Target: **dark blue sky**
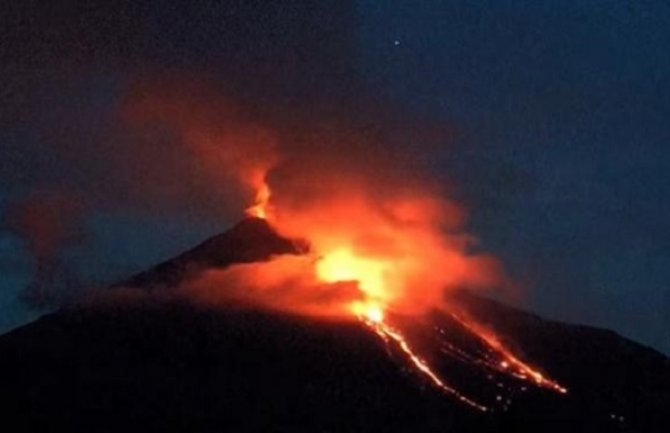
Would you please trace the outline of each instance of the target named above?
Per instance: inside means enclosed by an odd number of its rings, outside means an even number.
[[[3,182],[0,186],[0,206],[4,208],[42,183],[96,183],[98,170],[48,153],[49,146],[35,144],[61,124],[73,125],[63,134],[87,144],[90,152],[106,122],[102,120],[118,101],[125,78],[140,66],[215,67],[234,76],[236,66],[264,77],[246,56],[250,52],[266,59],[291,47],[290,66],[281,54],[266,62],[281,64],[277,90],[270,84],[267,91],[292,94],[299,86],[302,100],[315,92],[327,101],[339,92],[322,89],[355,75],[354,83],[411,113],[449,125],[455,137],[425,157],[431,172],[448,184],[471,211],[471,230],[500,258],[525,291],[528,307],[548,317],[606,327],[670,353],[670,55],[670,6],[660,0],[559,2],[553,1],[359,1],[355,10],[340,5],[331,18],[325,6],[307,19],[330,22],[316,30],[299,23],[300,7],[277,7],[270,23],[219,30],[218,18],[230,15],[227,6],[208,1],[191,13],[189,2],[163,2],[177,6],[139,8],[125,1],[105,13],[116,18],[77,27],[63,32],[32,31],[27,37],[20,28],[3,48],[7,100],[0,131]],[[85,247],[74,248],[67,257],[94,280],[109,281],[168,257],[225,227],[230,221],[201,221],[179,212],[172,213],[100,206],[87,215],[88,237]],[[30,277],[31,263],[17,238],[7,231],[0,233],[0,331],[23,323],[35,316],[16,297]],[[59,9],[64,23],[87,11],[65,7]],[[36,27],[62,29],[64,25],[42,16]],[[36,13],[28,3],[13,16],[26,20]],[[319,37],[303,37],[317,31]]]
[[[363,63],[368,79],[416,111],[444,118],[458,127],[456,148],[445,147],[433,169],[455,180],[472,212],[474,232],[506,263],[514,276],[527,287],[532,308],[550,317],[613,328],[622,333],[670,352],[670,73],[670,4],[658,1],[579,1],[456,2],[454,1],[388,2],[364,1]]]

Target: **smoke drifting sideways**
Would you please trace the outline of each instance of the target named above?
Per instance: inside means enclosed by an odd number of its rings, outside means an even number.
[[[224,270],[210,269],[183,285],[182,294],[208,304],[224,304],[235,301],[301,314],[323,317],[354,317],[363,311],[388,311],[417,314],[442,306],[446,290],[467,287],[495,287],[507,284],[499,263],[488,255],[476,253],[477,240],[464,232],[466,213],[460,206],[444,198],[439,186],[424,175],[420,160],[425,157],[425,149],[392,140],[394,125],[380,129],[380,124],[359,119],[326,118],[287,108],[274,111],[233,100],[210,87],[191,83],[167,84],[151,82],[138,85],[124,102],[120,117],[143,135],[158,130],[169,131],[195,161],[210,190],[234,191],[233,197],[241,198],[250,215],[264,218],[284,237],[304,241],[310,248],[304,255],[275,257],[271,262],[235,265]]]
[[[42,309],[56,306],[76,300],[83,290],[84,285],[76,269],[69,266],[62,254],[69,248],[85,243],[86,234],[83,228],[83,211],[79,202],[72,197],[60,193],[41,191],[13,204],[6,216],[5,224],[8,230],[23,240],[26,248],[35,261],[31,280],[20,294],[21,300],[31,308]]]

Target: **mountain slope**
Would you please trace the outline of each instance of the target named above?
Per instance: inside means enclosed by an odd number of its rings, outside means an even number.
[[[361,323],[327,322],[241,308],[207,309],[176,300],[148,296],[128,301],[91,303],[62,310],[0,337],[0,410],[7,425],[16,425],[15,431],[338,431],[564,432],[567,427],[579,431],[666,432],[665,405],[670,399],[670,365],[667,357],[604,330],[546,321],[536,316],[465,293],[450,300],[499,333],[523,358],[541,366],[570,390],[565,396],[534,388],[514,393],[510,408],[482,414],[453,400],[417,376],[399,357]],[[175,284],[200,268],[269,259],[274,254],[298,253],[301,248],[278,236],[262,221],[249,219],[176,258],[123,282],[152,291]],[[445,358],[434,365],[457,385],[484,399],[490,392],[477,367]],[[434,339],[432,328],[447,329],[450,341],[465,346],[478,343],[447,315],[437,312],[411,330]]]

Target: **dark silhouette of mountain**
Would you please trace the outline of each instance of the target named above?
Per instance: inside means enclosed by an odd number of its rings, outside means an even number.
[[[605,330],[550,321],[465,292],[450,298],[450,303],[496,331],[520,357],[540,367],[570,390],[566,395],[514,383],[514,379],[482,374],[482,368],[450,357],[431,358],[433,365],[456,387],[479,399],[496,398],[498,383],[506,387],[502,397],[512,402],[483,414],[442,393],[413,371],[393,347],[389,347],[362,323],[325,321],[239,307],[210,309],[174,299],[151,295],[128,300],[91,302],[66,308],[0,337],[0,409],[7,431],[41,431],[114,432],[124,431],[235,432],[566,432],[667,432],[666,407],[670,397],[670,362],[665,356]],[[298,254],[302,248],[276,234],[263,220],[249,219],[193,249],[123,282],[153,293],[187,278],[200,269],[269,259],[274,254]],[[436,312],[413,326],[410,332],[428,347],[436,329],[446,330],[450,342],[464,349],[480,343],[448,314]]]
[[[233,229],[209,239],[192,249],[174,258],[164,262],[144,272],[139,273],[120,283],[116,286],[142,287],[149,290],[173,286],[193,274],[206,268],[222,268],[235,263],[246,263],[269,260],[273,255],[286,254],[298,254],[300,246],[296,243],[280,237],[263,220],[255,219],[245,219]]]

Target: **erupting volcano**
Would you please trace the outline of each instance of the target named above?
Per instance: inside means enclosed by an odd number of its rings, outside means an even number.
[[[606,329],[555,321],[518,308],[525,300],[549,314],[604,324],[663,346],[667,253],[663,239],[669,207],[657,199],[667,192],[663,145],[670,134],[667,125],[667,16],[655,2],[399,2],[340,0],[93,1],[0,2],[3,99],[0,116],[0,325],[0,430],[13,432],[180,433],[563,433],[567,432],[668,433],[670,358]]]
[[[142,84],[122,103],[121,116],[134,133],[165,136],[187,149],[184,164],[193,169],[193,183],[205,194],[209,215],[246,215],[240,223],[186,252],[0,338],[0,381],[9,392],[0,393],[0,405],[16,420],[27,420],[28,430],[100,431],[99,423],[105,423],[104,431],[389,431],[533,431],[563,432],[565,425],[579,425],[590,431],[632,431],[629,427],[650,426],[649,431],[662,431],[663,397],[668,395],[667,358],[605,331],[550,322],[485,299],[477,291],[514,288],[497,259],[483,252],[478,240],[468,233],[465,208],[454,202],[441,183],[425,174],[416,158],[365,125],[353,127],[304,115],[292,119],[278,115],[265,122],[226,100],[189,86]],[[618,360],[614,365],[603,361],[602,353]],[[168,197],[179,197],[183,191],[169,191]]]

